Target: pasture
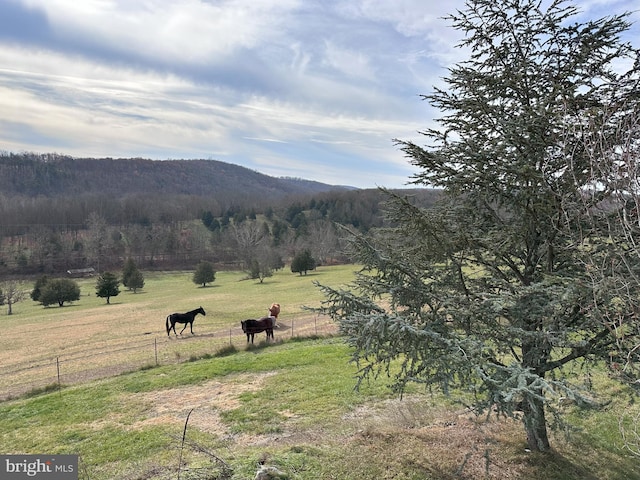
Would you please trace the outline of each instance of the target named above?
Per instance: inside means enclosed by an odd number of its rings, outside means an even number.
[[[124,350],[125,357],[138,355],[124,346],[157,337],[168,360],[135,371],[71,385],[57,391],[0,402],[0,453],[73,453],[81,455],[81,478],[94,480],[193,479],[253,480],[258,462],[278,467],[291,480],[452,479],[640,479],[639,461],[624,450],[618,428],[621,412],[636,417],[640,411],[623,388],[610,384],[604,373],[589,379],[614,395],[614,401],[601,410],[573,411],[571,405],[565,406],[575,429],[552,434],[553,452],[547,455],[527,454],[521,425],[513,420],[474,418],[463,406],[413,387],[402,400],[389,393],[385,377],[364,384],[360,391],[353,391],[356,367],[349,362],[349,348],[337,336],[294,337],[286,330],[275,332],[276,343],[247,347],[238,321],[261,316],[274,300],[282,304],[279,321],[285,326],[310,317],[301,307],[318,305],[322,297],[310,281],[315,280],[335,287],[348,283],[355,266],[323,268],[304,278],[284,271],[262,283],[242,280],[242,274],[221,272],[211,287],[200,288],[191,283],[189,273],[149,274],[143,293],[122,293],[109,304],[93,295],[93,280],[82,281],[83,299],[68,307],[45,308],[25,302],[16,305],[14,316],[0,315],[3,326],[0,348],[3,362],[38,361],[70,351],[105,362],[105,370],[121,360],[116,350]],[[207,317],[199,316],[194,324],[196,335],[167,339],[164,322],[167,313],[192,309],[202,305]]]
[[[326,276],[325,271],[320,269],[302,277],[287,271],[277,272],[263,283],[246,279],[243,272],[219,272],[214,283],[202,288],[192,283],[191,272],[146,273],[145,288],[137,293],[123,291],[108,303],[95,295],[95,278],[77,280],[82,290],[80,300],[64,306],[44,307],[28,299],[13,306],[13,315],[0,314],[3,333],[0,337],[0,361],[4,368],[0,375],[0,399],[57,382],[57,372],[61,371],[61,383],[71,383],[113,374],[149,365],[173,363],[216,352],[231,345],[243,346],[246,341],[240,326],[241,320],[263,317],[272,303],[277,302],[283,304],[276,335],[282,337],[335,331],[335,326],[326,319],[317,319],[301,307],[319,305],[321,294],[311,283]],[[193,337],[188,327],[181,336],[166,336],[165,321],[169,314],[191,310],[200,306],[208,313],[195,319]],[[330,268],[330,277],[340,284],[348,283],[356,266],[342,266]],[[256,341],[264,340],[264,335],[256,335]],[[185,326],[179,323],[178,332]]]

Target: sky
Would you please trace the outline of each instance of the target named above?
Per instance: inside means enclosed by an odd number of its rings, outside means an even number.
[[[419,96],[431,93],[452,64],[467,58],[465,52],[455,46],[462,38],[444,17],[465,6],[462,0],[0,0],[0,152],[54,153],[79,157],[171,159],[211,159],[237,164],[271,176],[292,177],[363,188],[404,188],[416,172],[393,139],[410,140],[424,145],[420,131],[436,126],[437,113]],[[627,39],[640,48],[640,18],[638,0],[579,0],[580,21],[635,10]]]

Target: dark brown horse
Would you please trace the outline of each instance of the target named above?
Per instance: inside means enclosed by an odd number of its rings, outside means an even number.
[[[252,345],[254,342],[254,334],[266,331],[267,341],[269,338],[274,339],[273,329],[275,322],[274,317],[267,316],[259,319],[248,319],[241,322],[242,330],[247,335],[247,344],[251,338]]]
[[[203,315],[207,315],[202,307],[198,307],[200,308],[184,313],[174,313],[167,316],[166,321],[166,325],[167,335],[170,336],[170,331],[172,328],[177,337],[175,326],[176,323],[183,323],[185,324],[183,328],[180,333],[181,335],[189,324],[192,335],[193,333],[193,323],[197,314],[199,313]]]

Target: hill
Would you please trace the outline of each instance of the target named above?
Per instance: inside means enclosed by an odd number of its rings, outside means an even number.
[[[161,192],[171,195],[219,196],[244,194],[257,197],[281,198],[289,195],[317,193],[346,188],[303,179],[273,177],[236,165],[214,160],[171,160],[157,161],[139,158],[120,159],[106,158],[77,158],[53,154],[11,154],[0,155],[0,191],[6,196],[35,196],[58,197],[98,194],[120,197],[132,194],[157,193]]]
[[[346,225],[364,232],[384,224],[382,205],[386,196],[378,189],[357,189],[292,178],[276,178],[239,166],[213,160],[168,160],[75,158],[53,154],[0,154],[0,278],[10,275],[57,274],[73,269],[88,268],[121,269],[123,257],[131,257],[147,268],[194,268],[196,263],[204,259],[222,265],[243,265],[246,246],[241,246],[241,232],[235,228],[243,224],[243,232],[258,226],[261,237],[253,237],[252,246],[263,236],[273,256],[287,263],[295,254],[296,249],[309,248],[318,259],[345,259],[334,224]],[[438,192],[427,189],[405,190],[420,206],[428,206],[436,200]]]

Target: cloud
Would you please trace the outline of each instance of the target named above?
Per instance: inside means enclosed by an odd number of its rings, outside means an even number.
[[[326,41],[325,62],[332,68],[338,70],[338,72],[345,75],[350,78],[358,78],[366,80],[371,80],[375,79],[375,74],[368,57],[362,53],[362,52],[340,47],[329,41]]]
[[[42,12],[46,16],[52,33],[51,37],[60,45],[81,52],[92,51],[122,55],[126,57],[154,59],[162,62],[193,63],[205,63],[233,53],[239,49],[254,48],[278,34],[280,22],[286,21],[288,11],[298,2],[285,0],[276,2],[241,0],[210,2],[195,0],[184,0],[179,2],[163,0],[132,1],[100,0],[29,0],[24,3],[32,11]]]
[[[413,170],[392,140],[398,138],[420,142],[418,131],[432,126],[437,113],[418,97],[440,84],[447,67],[468,54],[454,47],[461,37],[442,17],[465,5],[463,0],[436,3],[417,0],[184,0],[2,0],[0,4],[0,149],[50,151],[78,156],[169,158],[215,158],[280,176],[293,176],[361,186],[403,186]],[[589,8],[604,8],[600,1],[590,0]],[[615,4],[622,11],[627,0]]]

